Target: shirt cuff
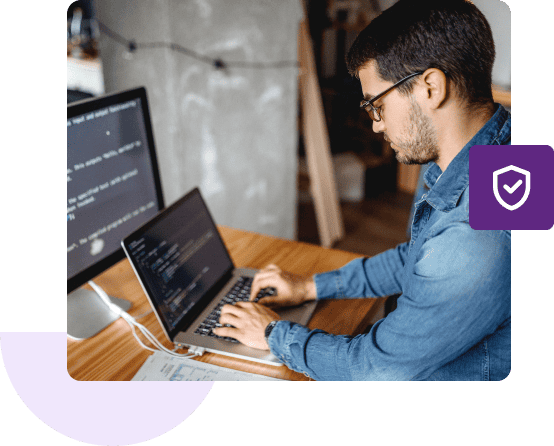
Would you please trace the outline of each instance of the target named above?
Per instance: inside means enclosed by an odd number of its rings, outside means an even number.
[[[314,275],[314,280],[316,287],[316,298],[317,300],[321,299],[338,298],[338,299],[345,298],[345,291],[340,270],[336,270],[325,273]]]
[[[288,331],[291,326],[295,325],[294,323],[287,321],[280,320],[276,323],[271,332],[267,340],[271,353],[275,356],[282,362],[287,365],[290,360],[288,362],[285,358],[286,350],[285,341],[287,337]]]
[[[268,343],[271,353],[292,370],[303,373],[305,376],[310,377],[308,367],[302,359],[302,351],[312,334],[322,332],[322,330],[311,330],[306,327],[299,324],[288,321],[281,320],[276,323],[268,338]]]

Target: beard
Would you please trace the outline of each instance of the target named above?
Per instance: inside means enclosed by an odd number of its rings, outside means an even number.
[[[421,165],[432,161],[436,162],[439,156],[439,152],[437,138],[435,129],[430,118],[424,114],[418,103],[410,95],[410,100],[411,106],[408,125],[402,136],[401,140],[394,142],[396,155],[397,160],[401,163],[409,165],[417,164]],[[385,140],[391,142],[385,133]]]

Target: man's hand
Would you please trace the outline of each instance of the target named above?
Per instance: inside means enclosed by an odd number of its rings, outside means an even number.
[[[214,335],[233,338],[250,347],[265,350],[269,350],[269,346],[265,339],[265,330],[268,324],[275,320],[280,320],[279,315],[271,310],[261,305],[251,302],[238,302],[233,305],[224,305],[221,310],[220,323],[232,325],[234,327],[221,327],[213,329]]]
[[[250,301],[255,299],[260,290],[271,287],[276,289],[276,295],[263,297],[259,302],[265,306],[273,308],[299,305],[307,301],[316,299],[316,289],[313,279],[282,271],[278,266],[271,264],[261,270],[255,275],[251,288]]]

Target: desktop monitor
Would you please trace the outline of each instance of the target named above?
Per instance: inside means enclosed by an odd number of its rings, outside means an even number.
[[[83,339],[94,335],[117,318],[94,292],[80,287],[93,278],[125,257],[120,243],[125,237],[158,213],[164,205],[145,88],[135,89],[72,103],[67,108],[67,276],[68,298],[68,335],[75,339]],[[129,302],[110,296],[112,302],[127,310],[130,306]]]

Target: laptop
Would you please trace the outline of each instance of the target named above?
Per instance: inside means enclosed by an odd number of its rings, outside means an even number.
[[[231,338],[219,337],[213,333],[213,328],[219,325],[219,313],[223,304],[249,300],[251,283],[257,270],[248,268],[235,268],[233,263],[199,190],[195,188],[172,205],[162,211],[122,241],[123,248],[168,339],[178,347],[202,347],[207,351],[272,365],[282,365],[281,361],[268,351],[251,348]],[[309,302],[301,306],[284,308],[277,311],[282,319],[306,325],[315,309],[316,302]],[[273,294],[275,289],[265,289],[257,298],[264,294]]]

